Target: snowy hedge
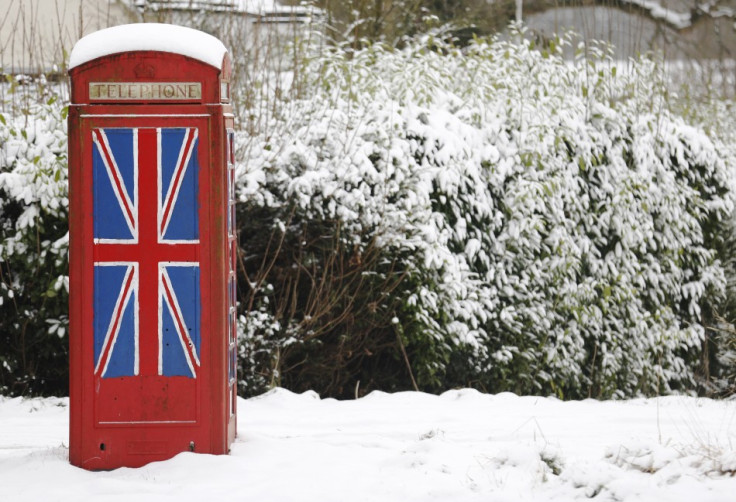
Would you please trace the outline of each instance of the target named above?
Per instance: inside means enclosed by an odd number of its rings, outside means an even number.
[[[354,53],[337,52],[314,61],[300,74],[320,76],[313,86],[301,84],[302,96],[240,138],[249,156],[240,168],[242,241],[248,278],[243,371],[250,392],[274,383],[346,396],[365,388],[407,388],[413,383],[426,390],[471,385],[490,391],[510,390],[521,393],[553,393],[562,397],[625,396],[694,388],[694,373],[705,337],[704,316],[725,294],[724,270],[715,253],[718,225],[733,211],[733,155],[670,112],[661,67],[648,59],[619,66],[602,48],[587,47],[588,59],[563,60],[560,41],[547,50],[535,50],[529,42],[479,41],[462,51],[428,38],[397,52],[376,45]]]
[[[733,212],[734,148],[717,139],[728,136],[713,125],[707,134],[675,115],[660,65],[648,60],[619,64],[598,47],[579,48],[588,55],[568,62],[561,57],[564,39],[540,50],[525,41],[480,40],[461,50],[428,37],[393,51],[377,45],[353,52],[336,49],[307,60],[291,75],[252,74],[236,94],[238,115],[241,343],[240,383],[243,394],[256,394],[274,385],[338,396],[415,387],[430,391],[468,385],[488,391],[553,394],[566,398],[625,396],[694,389],[713,308],[732,298],[736,288],[727,288],[726,267],[719,257],[734,237],[723,223]],[[66,391],[67,301],[66,141],[64,101],[46,84],[33,91],[38,99],[17,101],[13,84],[0,114],[0,393],[62,393]]]
[[[50,87],[42,80],[33,84],[23,76],[3,87],[0,97],[0,364],[0,394],[62,394],[68,392],[67,330],[68,326],[68,283],[67,164],[66,105],[57,87]]]

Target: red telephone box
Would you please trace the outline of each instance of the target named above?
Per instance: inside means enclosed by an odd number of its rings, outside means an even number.
[[[70,245],[70,462],[87,469],[109,469],[123,466],[136,467],[186,451],[226,454],[236,434],[235,240],[233,154],[233,117],[229,100],[231,67],[228,53],[220,41],[202,32],[172,25],[140,24],[110,28],[92,34],[77,42],[70,59],[72,89],[69,115]]]

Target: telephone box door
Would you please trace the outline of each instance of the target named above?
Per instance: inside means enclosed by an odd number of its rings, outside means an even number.
[[[86,212],[92,214],[91,260],[86,264],[85,291],[92,296],[86,324],[95,327],[89,333],[87,367],[94,375],[94,420],[100,424],[166,423],[197,424],[199,395],[207,389],[206,353],[209,348],[202,326],[202,315],[209,312],[206,278],[210,276],[207,260],[200,259],[207,254],[207,200],[199,194],[207,192],[207,176],[203,175],[201,157],[208,158],[207,125],[204,120],[173,119],[116,125],[116,120],[100,118],[88,121],[83,127],[84,151],[90,160],[91,197],[87,198]]]

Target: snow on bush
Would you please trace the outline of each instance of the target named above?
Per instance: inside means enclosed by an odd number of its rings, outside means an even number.
[[[67,162],[66,107],[57,89],[50,87],[42,80],[33,85],[26,79],[20,77],[5,88],[0,105],[0,364],[0,393],[31,393],[42,394],[67,392],[67,369],[68,287]]]
[[[614,397],[692,389],[711,309],[732,293],[716,251],[732,238],[721,223],[732,214],[734,149],[717,138],[728,138],[728,113],[713,116],[705,134],[673,112],[660,65],[647,59],[620,65],[601,47],[578,48],[585,56],[567,62],[561,55],[568,38],[538,50],[528,41],[479,40],[463,50],[426,36],[397,51],[376,44],[357,51],[336,49],[302,60],[292,75],[253,74],[240,92],[238,149],[241,313],[240,380],[242,392],[253,395],[275,385],[342,397],[413,387],[433,391],[459,386],[573,397]],[[67,279],[67,202],[65,108],[57,92],[42,82],[31,100],[15,99],[23,86],[10,85],[0,112],[0,393],[49,393],[66,391]]]
[[[270,381],[296,388],[313,387],[335,395],[351,395],[360,385],[398,389],[413,384],[430,390],[468,384],[491,391],[510,390],[520,393],[553,393],[563,397],[618,397],[693,388],[694,370],[704,337],[703,308],[724,298],[725,278],[713,244],[719,223],[733,211],[733,156],[719,143],[670,112],[660,64],[647,60],[618,65],[603,47],[579,48],[594,57],[566,62],[561,55],[568,38],[539,51],[528,41],[480,40],[461,50],[428,37],[395,51],[376,45],[351,53],[338,50],[312,61],[300,74],[315,77],[266,124],[239,139],[248,156],[240,167],[241,217],[247,218],[241,237],[248,277],[246,306],[260,313],[249,318],[244,354],[264,349],[259,326],[269,326],[269,358],[246,360]],[[337,255],[343,266],[330,263]]]

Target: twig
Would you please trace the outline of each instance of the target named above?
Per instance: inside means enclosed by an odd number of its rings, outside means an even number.
[[[419,390],[415,378],[414,378],[410,363],[400,332],[398,330],[396,331],[397,339],[400,348],[410,376],[414,390],[418,392]]]

